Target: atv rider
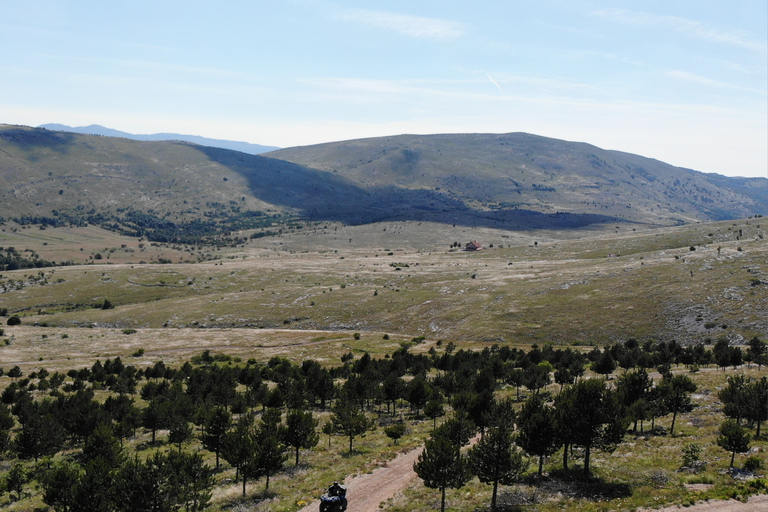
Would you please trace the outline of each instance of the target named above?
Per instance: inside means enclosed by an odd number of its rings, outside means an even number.
[[[345,493],[345,489],[340,485],[338,481],[334,481],[332,485],[329,487],[328,491],[328,495],[330,496],[334,496],[343,497]]]
[[[336,480],[328,489],[328,491],[321,497],[320,512],[344,512],[347,508],[347,500],[346,496],[347,490],[345,486],[341,485]]]

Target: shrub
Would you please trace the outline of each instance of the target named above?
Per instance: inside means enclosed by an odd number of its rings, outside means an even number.
[[[143,348],[140,348],[131,355],[134,357],[141,357],[144,355],[144,351],[145,352]]]
[[[403,423],[397,423],[384,428],[384,432],[386,436],[393,440],[395,445],[397,445],[399,440],[406,432],[406,425]]]
[[[765,465],[763,460],[756,456],[750,456],[744,461],[743,469],[747,471],[754,472],[759,470],[764,469]]]
[[[8,310],[6,307],[2,307],[1,309],[0,307],[0,317],[4,317],[7,316],[8,312]]]
[[[93,305],[95,306],[92,306],[96,309],[100,309],[104,310],[113,309],[114,305],[108,299],[104,299],[103,302],[99,302]]]
[[[14,326],[19,325],[22,323],[20,318],[16,315],[12,315],[7,321],[7,325],[10,326]]]
[[[682,450],[682,466],[691,470],[696,473],[705,469],[706,463],[699,459],[702,450],[700,445],[696,443],[691,443],[684,446]]]
[[[128,335],[133,334],[137,332],[135,329],[129,328],[125,328],[127,329],[123,329],[122,333]]]

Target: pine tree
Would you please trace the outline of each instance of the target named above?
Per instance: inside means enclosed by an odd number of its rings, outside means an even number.
[[[351,401],[347,400],[339,400],[332,409],[331,419],[335,431],[349,437],[349,452],[352,453],[352,445],[354,437],[362,436],[376,425],[362,412],[358,406]]]
[[[235,428],[226,434],[223,441],[222,452],[222,457],[234,467],[236,468],[236,480],[238,475],[242,478],[242,491],[244,497],[246,494],[246,486],[248,479],[259,477],[259,469],[256,463],[257,442],[253,419],[253,415],[245,414],[240,417]]]
[[[49,455],[53,455],[59,451],[65,440],[66,434],[58,421],[50,414],[39,415],[35,414],[30,414],[25,420],[20,431],[15,439],[15,448],[20,458],[24,459],[33,458],[37,461],[42,456]]]
[[[590,456],[592,448],[610,450],[622,439],[628,425],[624,419],[620,405],[614,391],[607,389],[604,381],[596,379],[581,380],[573,385],[565,388],[555,400],[555,411],[559,436],[564,446],[563,466],[567,469],[567,458],[568,448],[572,445],[579,445],[585,448],[584,471],[585,478],[589,476],[590,466]]]
[[[43,490],[43,502],[53,507],[56,512],[70,512],[77,510],[78,500],[78,489],[80,480],[82,476],[82,469],[77,465],[67,461],[63,461],[58,463],[44,473],[41,482]]]
[[[519,432],[517,444],[528,453],[539,457],[538,474],[542,475],[544,458],[554,454],[558,448],[558,433],[554,409],[546,405],[540,395],[533,395],[522,407],[517,419]]]
[[[737,452],[741,453],[749,451],[750,436],[746,431],[736,420],[730,419],[726,419],[721,426],[719,435],[716,441],[717,445],[732,453],[730,464],[730,468],[733,468],[735,456]]]
[[[299,453],[301,448],[310,449],[316,446],[319,440],[319,435],[317,432],[318,420],[315,419],[311,411],[291,410],[286,417],[286,424],[281,432],[281,436],[284,442],[289,446],[295,449],[295,464],[299,465]]]
[[[528,467],[528,461],[514,444],[511,428],[495,426],[469,451],[469,462],[473,473],[477,475],[480,481],[493,486],[491,505],[491,511],[496,509],[498,484],[511,485],[516,479]]]
[[[463,487],[469,480],[471,476],[466,458],[461,454],[459,446],[445,436],[433,434],[431,438],[427,440],[425,448],[414,465],[414,471],[423,480],[426,487],[441,490],[441,512],[445,512],[445,501],[446,489]]]
[[[694,406],[689,395],[698,389],[696,385],[687,375],[677,375],[670,378],[664,378],[662,382],[658,387],[668,410],[673,413],[673,418],[670,430],[670,435],[674,435],[674,430],[676,419],[678,414],[692,411]]]
[[[266,481],[265,492],[268,492],[269,486],[270,476],[281,469],[287,457],[286,450],[286,446],[280,436],[281,429],[279,424],[268,418],[266,420],[262,419],[254,434],[255,442],[253,477],[257,478],[261,476],[266,476]]]
[[[204,448],[215,453],[216,457],[216,469],[218,470],[220,466],[220,455],[223,443],[224,437],[231,424],[231,416],[225,408],[221,407],[217,407],[204,423],[204,428],[201,440]]]

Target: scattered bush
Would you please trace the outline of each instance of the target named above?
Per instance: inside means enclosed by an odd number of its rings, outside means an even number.
[[[384,432],[386,436],[393,440],[394,444],[397,445],[399,440],[406,432],[406,425],[402,421],[384,428]]]
[[[661,470],[656,470],[649,473],[647,478],[648,478],[649,483],[657,487],[663,487],[668,484],[670,479],[668,475],[665,471]]]
[[[114,309],[114,305],[108,299],[104,299],[103,302],[97,303],[94,306],[95,309],[101,309],[103,310]]]
[[[123,329],[122,333],[128,335],[136,333],[137,331],[136,329],[128,328],[124,329]]]
[[[12,315],[7,321],[7,325],[10,326],[16,326],[21,324],[22,323],[20,317],[16,316],[18,315]]]
[[[691,443],[684,446],[682,450],[682,466],[695,473],[697,473],[704,470],[706,466],[706,462],[702,461],[699,459],[702,449],[700,445],[696,443]]]
[[[743,469],[747,471],[754,472],[765,468],[764,461],[760,458],[756,456],[750,456],[744,461]]]

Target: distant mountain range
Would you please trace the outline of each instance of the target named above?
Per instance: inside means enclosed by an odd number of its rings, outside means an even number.
[[[426,221],[513,230],[577,228],[616,222],[664,226],[700,221],[732,219],[768,214],[768,178],[733,178],[675,167],[651,158],[523,133],[495,134],[402,135],[291,148],[255,155],[181,141],[144,141],[0,124],[0,219],[15,219],[26,224],[91,224],[160,240],[189,241],[199,237],[302,220],[363,224],[384,221]]]
[[[201,145],[226,149],[242,152],[255,155],[279,149],[278,147],[261,145],[244,142],[206,138],[201,136],[170,133],[144,134],[133,134],[109,128],[95,124],[87,126],[77,127],[72,127],[61,124],[50,123],[41,125],[38,127],[52,130],[63,131],[84,134],[126,138],[134,140],[149,141],[168,141],[175,140],[189,142]]]

